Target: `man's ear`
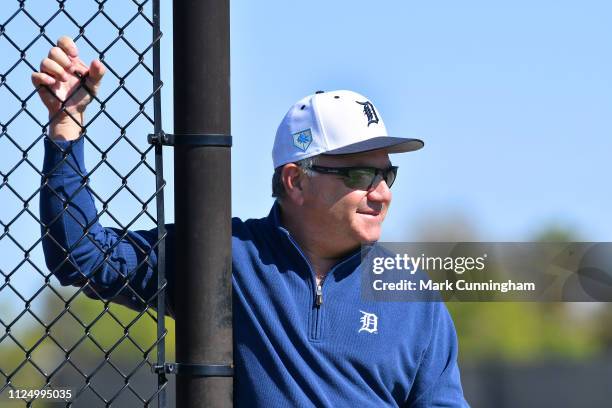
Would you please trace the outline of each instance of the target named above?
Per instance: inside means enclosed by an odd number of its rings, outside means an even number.
[[[304,201],[304,194],[303,185],[306,176],[300,167],[293,163],[288,163],[283,168],[281,172],[281,179],[285,189],[287,201],[288,200],[297,205],[302,205]]]

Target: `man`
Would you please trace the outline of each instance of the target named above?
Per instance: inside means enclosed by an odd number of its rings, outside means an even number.
[[[348,91],[318,92],[299,101],[288,112],[277,131],[273,152],[273,194],[277,199],[268,217],[255,220],[232,219],[235,402],[240,406],[292,407],[303,406],[331,407],[348,406],[465,407],[457,363],[457,341],[452,321],[443,303],[429,302],[396,303],[368,302],[360,297],[360,245],[377,241],[391,201],[391,188],[398,168],[391,166],[388,154],[415,150],[423,147],[420,140],[388,137],[378,110],[364,96]],[[31,78],[51,116],[50,139],[45,139],[44,188],[41,193],[41,220],[49,229],[43,229],[46,263],[63,285],[86,285],[85,293],[94,299],[105,298],[137,310],[146,307],[141,299],[150,299],[156,291],[156,231],[132,231],[122,239],[118,230],[102,227],[97,221],[93,200],[84,184],[83,138],[78,137],[85,109],[101,83],[105,67],[97,60],[88,67],[79,59],[77,48],[71,39],[63,36]],[[168,225],[167,264],[169,314],[173,316],[173,289],[174,227]],[[79,77],[85,78],[85,88],[79,88]],[[60,101],[70,96],[63,111]]]

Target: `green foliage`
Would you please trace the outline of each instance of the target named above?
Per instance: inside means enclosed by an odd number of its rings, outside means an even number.
[[[447,304],[455,323],[459,339],[461,360],[497,359],[519,361],[559,357],[569,358],[587,358],[602,350],[602,343],[596,335],[596,324],[588,321],[577,321],[570,317],[568,310],[572,304],[553,303],[545,304],[526,302],[453,302]]]
[[[107,357],[115,364],[127,373],[135,369],[142,360],[147,359],[151,365],[157,360],[156,342],[157,338],[156,313],[152,309],[142,315],[125,307],[115,304],[108,304],[88,298],[81,293],[69,302],[69,307],[51,291],[47,289],[39,295],[40,303],[37,307],[32,307],[33,313],[46,325],[50,327],[48,333],[32,314],[26,313],[10,328],[10,337],[5,337],[0,343],[0,370],[6,374],[14,373],[11,382],[14,387],[23,389],[40,388],[45,385],[45,378],[56,370],[71,369],[68,364],[60,368],[67,356],[85,372],[89,372]],[[175,360],[174,345],[174,320],[166,317],[166,360],[171,361]],[[60,292],[65,299],[70,299],[76,290],[63,288]],[[1,397],[3,405],[7,400],[7,388]],[[4,385],[6,379],[0,374],[0,382]],[[23,406],[23,402],[18,402],[16,406]]]
[[[457,302],[449,302],[447,306],[454,320],[460,344],[460,359],[468,360],[498,359],[512,361],[528,361],[537,359],[560,358],[569,358],[584,359],[602,352],[612,344],[612,331],[609,318],[612,314],[612,305],[590,305],[586,313],[575,313],[581,309],[581,304],[569,303],[498,302],[461,303]],[[578,242],[577,234],[568,228],[555,224],[544,227],[536,232],[532,241],[539,242]]]

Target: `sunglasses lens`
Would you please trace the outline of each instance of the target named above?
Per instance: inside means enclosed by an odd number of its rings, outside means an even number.
[[[350,188],[363,190],[367,190],[372,183],[377,172],[373,169],[353,169],[348,172],[348,176],[345,180],[345,184]]]
[[[396,178],[397,172],[397,168],[395,167],[391,167],[387,172],[385,176],[385,181],[388,187],[391,188]]]
[[[377,169],[367,169],[353,169],[348,172],[348,177],[345,178],[345,185],[350,188],[362,190],[367,190],[373,186],[377,185],[383,178],[382,174],[378,173]],[[384,172],[384,180],[389,188],[392,186],[396,178],[397,171],[397,167],[392,167]]]

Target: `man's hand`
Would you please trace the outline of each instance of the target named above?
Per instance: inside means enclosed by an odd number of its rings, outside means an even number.
[[[39,95],[49,112],[49,116],[52,120],[50,127],[50,136],[56,140],[73,140],[79,137],[85,109],[99,89],[105,70],[104,65],[98,60],[92,61],[89,67],[79,58],[77,48],[71,37],[63,36],[57,41],[57,45],[50,50],[47,58],[43,59],[40,66],[40,72],[33,73],[31,78],[34,86],[38,88]],[[81,85],[81,78],[85,78],[83,87]]]

